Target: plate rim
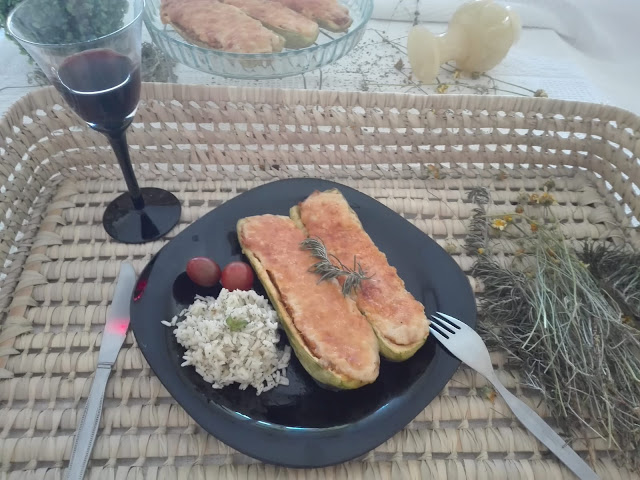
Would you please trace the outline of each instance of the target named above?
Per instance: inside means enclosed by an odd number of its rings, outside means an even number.
[[[131,300],[131,323],[133,332],[139,347],[151,370],[172,397],[201,428],[223,443],[246,455],[266,463],[294,468],[319,468],[342,463],[366,454],[402,430],[439,395],[455,373],[461,362],[446,351],[440,344],[436,343],[436,352],[427,368],[444,367],[446,371],[441,385],[434,396],[427,400],[419,402],[422,406],[410,415],[403,415],[403,419],[396,427],[384,429],[384,434],[368,432],[367,438],[376,438],[358,450],[342,456],[331,455],[331,460],[311,463],[296,461],[290,462],[284,459],[261,454],[246,448],[225,432],[223,427],[208,428],[211,422],[206,426],[192,415],[202,401],[188,390],[184,392],[175,392],[167,385],[168,377],[166,372],[157,373],[148,356],[148,347],[139,341],[136,332],[138,322],[134,320],[134,313],[140,304],[134,301],[135,291]],[[227,423],[236,424],[251,422],[254,429],[269,433],[299,439],[296,441],[325,441],[347,430],[357,430],[368,429],[370,423],[378,423],[376,415],[380,409],[360,419],[356,422],[328,427],[292,427],[254,419],[214,402],[207,402],[226,417]],[[364,196],[381,208],[405,221],[407,226],[417,231],[449,258],[457,273],[467,280],[465,273],[455,261],[435,240],[378,200],[352,187],[330,180],[306,177],[274,180],[247,190],[217,206],[188,226],[154,254],[143,269],[138,279],[146,278],[148,271],[169,245],[178,237],[184,235],[196,222],[246,194],[267,188],[274,188],[274,185],[293,182],[315,184],[306,195],[318,188],[318,182],[324,184],[321,188],[326,189],[332,188],[345,189]],[[477,323],[477,311],[474,294],[469,281],[464,281],[467,292],[457,292],[462,297],[468,297],[471,302],[473,315],[465,320],[474,330]],[[409,386],[403,397],[409,395],[412,404],[416,403],[416,392],[409,393],[423,377],[424,373]],[[431,335],[427,341],[436,342]],[[416,410],[415,406],[407,409],[412,412]],[[447,361],[442,365],[438,365],[442,360]],[[409,420],[405,422],[404,418],[410,416]],[[389,418],[383,418],[388,424]]]

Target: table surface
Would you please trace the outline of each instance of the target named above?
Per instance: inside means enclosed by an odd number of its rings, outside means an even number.
[[[542,89],[552,98],[612,104],[640,113],[640,99],[636,95],[631,66],[623,63],[607,62],[591,57],[575,48],[552,29],[525,27],[519,40],[502,63],[476,80],[464,75],[454,78],[455,66],[444,65],[438,78],[439,83],[448,85],[446,93],[469,93],[531,96],[537,89]],[[278,80],[242,81],[218,77],[178,64],[175,71],[179,83],[212,85],[219,84],[286,88],[385,92],[401,92],[419,94],[438,94],[438,84],[423,85],[413,80],[406,54],[406,39],[411,25],[410,21],[372,20],[362,40],[350,54],[323,69],[305,74]],[[0,34],[0,63],[5,67],[0,70],[0,114],[5,112],[18,98],[37,87],[30,78],[33,67],[25,55],[21,55],[16,45]],[[446,30],[445,23],[426,24],[435,33]],[[400,59],[402,67],[398,69]]]

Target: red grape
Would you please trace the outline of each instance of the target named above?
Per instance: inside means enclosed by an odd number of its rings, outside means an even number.
[[[254,276],[252,268],[246,263],[240,261],[236,261],[228,264],[222,271],[221,282],[223,287],[230,291],[237,290],[250,290],[253,284]]]
[[[216,262],[209,258],[203,257],[195,257],[188,261],[186,268],[186,273],[191,280],[198,285],[204,287],[211,287],[215,285],[220,281],[221,273],[220,268]]]

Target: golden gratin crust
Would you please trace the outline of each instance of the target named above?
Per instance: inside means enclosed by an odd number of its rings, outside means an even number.
[[[336,32],[344,32],[351,26],[352,20],[349,14],[349,10],[335,0],[274,0],[318,23],[323,28]]]
[[[261,22],[265,27],[270,29],[285,39],[285,47],[295,49],[308,47],[316,41],[319,33],[319,28],[317,23],[277,2],[266,0],[222,0],[227,4],[235,6],[251,17]]]
[[[378,376],[380,359],[377,339],[371,327],[352,300],[343,296],[337,281],[318,282],[317,276],[309,271],[315,260],[308,252],[301,249],[300,244],[306,237],[289,217],[270,215],[261,215],[241,219],[237,226],[238,237],[243,250],[252,265],[278,313],[295,353],[307,371],[320,382],[340,388],[356,388],[374,381]]]
[[[424,311],[424,306],[407,291],[395,268],[390,266],[384,253],[379,250],[364,229],[358,218],[340,192],[336,190],[323,192],[314,192],[296,208],[292,209],[292,217],[303,225],[309,236],[318,237],[323,241],[329,252],[337,256],[345,265],[353,264],[354,255],[368,274],[373,277],[364,281],[355,293],[355,299],[359,309],[367,317],[380,341],[380,351],[386,357],[393,360],[404,360],[414,354],[425,342],[429,332],[429,324]]]
[[[219,2],[215,0],[162,0],[160,13],[162,22],[166,24],[170,24],[183,36],[192,43],[209,48],[231,52],[246,53],[269,53],[281,51],[284,45],[284,39],[280,36],[262,26],[260,22],[250,17],[234,6]]]

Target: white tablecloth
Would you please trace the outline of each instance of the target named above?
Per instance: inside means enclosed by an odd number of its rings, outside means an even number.
[[[541,0],[536,3],[525,0],[514,0],[514,8],[519,9],[525,26],[520,41],[512,49],[504,62],[480,79],[454,78],[453,67],[444,68],[437,80],[448,85],[446,93],[467,93],[532,95],[532,91],[543,89],[550,97],[613,104],[640,113],[640,95],[636,95],[639,75],[638,56],[602,55],[603,51],[620,51],[617,46],[623,35],[612,35],[611,18],[628,18],[621,12],[615,12],[623,4],[635,5],[631,0],[614,0],[605,9],[611,14],[603,24],[594,19],[584,28],[589,35],[576,33],[575,23],[566,12],[574,12],[573,19],[582,17],[588,9],[576,10],[569,0]],[[429,2],[403,0],[389,1],[381,0],[376,3],[374,17],[362,41],[349,55],[322,70],[284,79],[255,82],[230,80],[200,72],[182,65],[175,67],[179,83],[247,85],[292,88],[310,88],[429,94],[437,93],[437,85],[420,85],[413,80],[404,49],[407,36],[417,9],[420,20],[446,20],[462,0],[433,0]],[[36,86],[29,85],[28,74],[32,69],[25,56],[19,54],[16,46],[2,35],[0,41],[0,112],[1,114],[17,99]],[[548,6],[555,1],[557,15],[540,15],[539,5]],[[435,32],[446,30],[446,22],[426,24]],[[597,12],[596,0],[582,0]],[[400,59],[403,66],[400,70],[395,67]],[[632,6],[631,14],[640,7],[639,1],[638,7]]]

